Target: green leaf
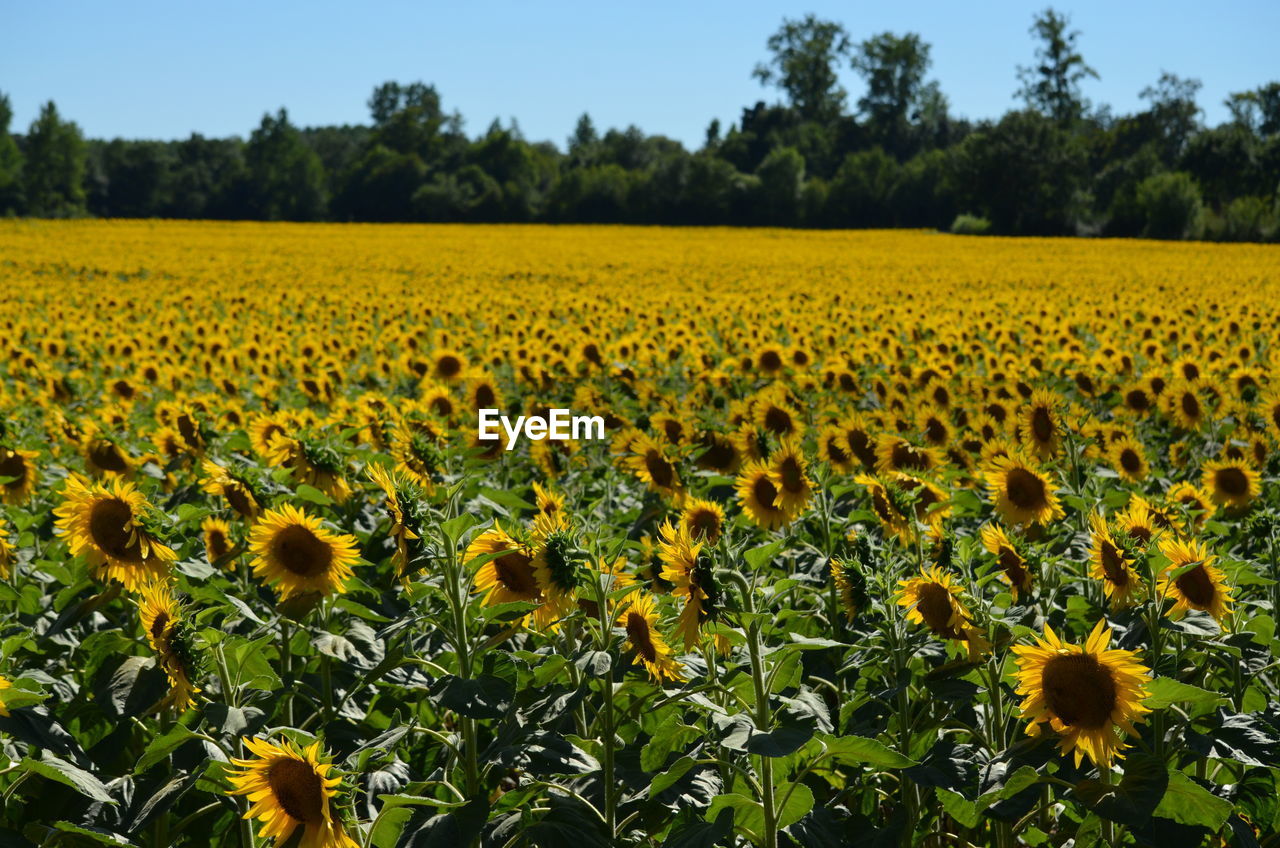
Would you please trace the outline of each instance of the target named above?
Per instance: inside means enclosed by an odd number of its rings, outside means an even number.
[[[698,728],[673,720],[665,722],[659,726],[648,743],[641,749],[640,760],[641,768],[647,772],[655,772],[662,769],[672,753],[682,748],[686,743],[699,737],[701,733]]]
[[[1079,781],[1075,788],[1075,797],[1085,806],[1104,818],[1133,827],[1140,827],[1147,822],[1161,800],[1169,783],[1169,776],[1162,759],[1148,754],[1133,754],[1125,761],[1124,774],[1120,782],[1114,785],[1091,779]]]
[[[316,505],[325,506],[332,505],[334,500],[318,489],[306,484],[300,484],[295,491],[296,496],[300,499]]]
[[[758,844],[763,843],[764,813],[762,805],[750,798],[736,793],[730,793],[714,797],[705,814],[705,820],[710,822],[715,820],[723,809],[732,809],[734,814],[734,828],[743,832],[749,839]]]
[[[654,777],[651,782],[649,792],[651,798],[656,797],[680,780],[695,764],[695,760],[687,755],[675,761],[670,768]]]
[[[470,513],[463,513],[445,522],[441,526],[442,532],[456,545],[466,531],[478,523],[476,517]]]
[[[907,768],[918,763],[889,748],[876,740],[859,736],[848,736],[838,737],[822,734],[816,737],[828,747],[827,757],[842,765],[866,765],[892,769]]]
[[[1211,704],[1221,699],[1221,695],[1166,677],[1157,677],[1148,684],[1150,694],[1144,703],[1150,709],[1163,709],[1174,703],[1186,703]]]
[[[454,808],[466,806],[469,802],[464,800],[447,801],[425,796],[380,794],[379,798],[382,803],[382,810],[389,810],[401,807],[426,806],[438,808]]]
[[[786,797],[778,811],[777,825],[780,830],[798,821],[810,812],[813,808],[815,800],[812,791],[804,783],[784,784],[777,797]]]
[[[1186,825],[1203,827],[1215,832],[1222,827],[1233,808],[1231,802],[1214,795],[1183,773],[1174,771],[1169,774],[1167,790],[1153,814]]]
[[[783,542],[778,540],[749,550],[744,553],[744,558],[748,566],[753,570],[759,570],[769,563],[783,547]]]
[[[153,738],[134,767],[134,774],[139,775],[145,772],[154,765],[158,763],[191,739],[196,738],[197,734],[182,725],[175,725],[167,733]]]
[[[108,792],[104,784],[89,772],[59,758],[47,751],[43,751],[39,761],[28,757],[22,761],[22,766],[25,770],[71,787],[81,794],[95,801],[115,805],[116,801]]]

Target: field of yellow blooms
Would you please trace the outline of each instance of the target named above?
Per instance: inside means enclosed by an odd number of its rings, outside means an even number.
[[[1173,846],[1280,845],[1280,544],[1280,248],[1247,245],[971,238],[924,233],[612,228],[4,221],[0,232],[0,846],[392,848],[396,846]],[[604,419],[603,440],[480,440],[479,409],[533,417],[557,408]]]

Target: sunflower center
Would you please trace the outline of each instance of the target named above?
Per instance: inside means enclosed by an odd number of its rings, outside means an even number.
[[[1241,497],[1247,495],[1249,488],[1248,476],[1240,469],[1233,467],[1226,467],[1218,470],[1215,474],[1215,486],[1222,492],[1232,497]]]
[[[1059,654],[1049,659],[1043,669],[1041,682],[1046,702],[1055,715],[1065,724],[1088,730],[1102,729],[1107,726],[1117,701],[1116,684],[1111,671],[1090,654]]]
[[[1141,468],[1141,460],[1135,450],[1126,448],[1120,453],[1120,464],[1124,470],[1130,473],[1137,473]]]
[[[160,612],[156,616],[150,629],[150,634],[157,643],[163,638],[164,632],[170,620],[168,613],[164,612]]]
[[[222,558],[229,552],[230,548],[226,537],[222,530],[216,528],[209,530],[207,538],[207,543],[208,551],[212,559],[216,560]]]
[[[301,577],[315,577],[327,572],[332,562],[333,554],[331,547],[312,533],[308,528],[298,525],[292,525],[283,529],[276,535],[273,545],[275,557],[286,570]]]
[[[1027,573],[1021,557],[1014,551],[1008,548],[1003,548],[1000,553],[999,560],[1000,565],[1005,574],[1015,586],[1022,586],[1026,581]]]
[[[16,478],[3,484],[8,489],[17,489],[23,486],[26,474],[26,464],[24,458],[21,454],[14,452],[0,460],[0,478]]]
[[[673,466],[657,451],[649,451],[645,457],[645,465],[648,472],[655,485],[662,488],[670,487],[674,479]]]
[[[1036,441],[1042,443],[1047,443],[1052,439],[1053,433],[1053,427],[1051,418],[1047,409],[1043,407],[1036,407],[1033,411],[1031,418],[1031,428]]]
[[[318,823],[323,821],[324,795],[322,780],[308,763],[290,758],[278,760],[269,767],[268,781],[275,799],[288,815],[297,820],[306,823]]]
[[[1215,594],[1215,590],[1212,580],[1202,564],[1189,570],[1178,577],[1175,582],[1182,595],[1196,607],[1208,607],[1213,601]]]
[[[522,596],[535,596],[537,590],[536,581],[531,564],[530,558],[518,552],[510,552],[493,559],[494,568],[498,579],[509,591]]]
[[[1126,396],[1126,404],[1129,409],[1136,411],[1144,411],[1148,409],[1150,405],[1149,399],[1144,391],[1135,389],[1128,392]]]
[[[752,489],[754,498],[766,509],[771,509],[775,508],[775,499],[778,492],[772,481],[762,475],[754,481]]]
[[[874,450],[871,445],[870,435],[864,431],[858,430],[850,430],[847,434],[847,438],[851,451],[857,456],[864,466],[869,468],[875,465],[876,459]]]
[[[626,631],[630,642],[638,654],[646,661],[653,662],[657,660],[657,652],[652,640],[647,619],[640,613],[631,610],[628,615],[626,623]]]
[[[760,355],[759,364],[762,370],[769,372],[778,371],[782,366],[782,361],[780,355],[775,351],[771,350],[767,350]]]
[[[771,432],[778,434],[785,434],[791,432],[792,428],[792,420],[790,415],[784,410],[778,407],[774,406],[767,411],[764,417],[764,422],[765,428]]]
[[[932,630],[936,632],[943,632],[949,630],[953,612],[951,593],[948,589],[938,583],[928,582],[918,589],[916,607],[926,624]]]
[[[1015,468],[1008,472],[1005,487],[1008,498],[1018,508],[1026,510],[1035,510],[1043,508],[1045,504],[1045,484],[1039,477],[1027,469]]]
[[[694,533],[708,539],[718,536],[719,530],[719,518],[712,510],[699,510],[691,514],[689,524]]]
[[[457,358],[451,355],[444,355],[438,359],[436,365],[437,373],[441,376],[447,378],[454,377],[461,371],[462,367],[461,361]]]
[[[1108,581],[1120,587],[1128,585],[1129,579],[1129,574],[1119,551],[1115,545],[1108,541],[1103,541],[1100,547],[1100,565]]]
[[[1200,414],[1200,405],[1198,400],[1194,394],[1189,393],[1183,393],[1180,400],[1182,409],[1185,415],[1189,418],[1194,420],[1198,418]]]
[[[90,446],[89,457],[95,466],[104,470],[117,473],[125,473],[128,469],[128,465],[118,448],[109,441],[99,441]]]
[[[92,508],[89,518],[89,532],[96,546],[114,559],[137,563],[142,561],[140,546],[136,539],[132,540],[129,526],[133,518],[133,512],[128,503],[117,498],[110,498],[97,501]]]
[[[804,490],[802,471],[796,457],[788,456],[782,462],[779,469],[783,487],[787,492],[798,493]]]
[[[891,456],[893,467],[898,470],[906,469],[927,470],[927,464],[923,456],[917,453],[911,445],[900,441],[893,449]]]
[[[237,484],[228,484],[223,487],[224,494],[228,502],[237,513],[244,517],[250,517],[254,511],[253,501],[243,487]]]
[[[849,454],[840,446],[836,438],[834,437],[828,440],[827,445],[827,451],[832,460],[833,464],[843,464],[848,462],[850,458]]]

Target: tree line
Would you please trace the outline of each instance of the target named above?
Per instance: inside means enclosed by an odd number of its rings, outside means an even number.
[[[564,146],[526,140],[517,125],[496,122],[472,138],[432,84],[387,82],[369,97],[369,124],[299,128],[284,109],[264,117],[247,139],[193,136],[180,141],[89,140],[49,101],[24,135],[10,133],[10,100],[0,93],[0,214],[46,217],[81,216],[275,220],[648,223],[852,227],[927,227],[969,233],[1132,236],[1262,241],[1280,237],[1280,81],[1229,95],[1229,121],[1208,128],[1196,100],[1201,82],[1164,72],[1140,93],[1146,108],[1126,116],[1090,102],[1080,90],[1085,79],[1099,77],[1081,53],[1081,33],[1052,7],[1032,18],[1033,60],[1016,72],[1022,106],[997,119],[974,121],[954,117],[939,82],[930,78],[930,46],[916,34],[880,33],[859,42],[840,23],[811,16],[785,21],[767,41],[768,56],[752,76],[781,95],[777,102],[758,101],[727,128],[712,120],[699,150],[634,127],[601,131],[583,114]],[[842,68],[852,68],[866,85],[854,103],[839,82]]]

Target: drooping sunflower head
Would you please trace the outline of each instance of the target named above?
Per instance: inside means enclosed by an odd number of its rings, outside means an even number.
[[[533,568],[534,549],[528,542],[518,540],[500,526],[496,525],[473,538],[464,555],[464,563],[483,557],[489,557],[478,567],[473,582],[473,592],[484,592],[483,605],[488,606],[516,602],[543,604],[543,595]]]
[[[534,524],[534,556],[532,564],[537,583],[548,603],[561,617],[571,608],[584,578],[583,567],[585,557],[579,546],[577,537],[563,512],[539,515]]]
[[[539,514],[549,515],[561,512],[564,507],[565,496],[549,486],[544,486],[537,481],[533,481],[533,486],[536,507]]]
[[[1125,746],[1118,731],[1138,735],[1132,724],[1150,711],[1142,702],[1148,694],[1149,669],[1139,663],[1136,652],[1109,648],[1111,633],[1100,620],[1083,646],[1063,642],[1046,623],[1043,639],[1037,638],[1035,645],[1013,646],[1019,668],[1017,693],[1023,696],[1020,715],[1030,721],[1026,733],[1031,736],[1039,736],[1046,726],[1059,735],[1059,747],[1063,755],[1073,753],[1077,767],[1085,755],[1098,767],[1107,769]]]
[[[628,446],[632,454],[626,458],[626,465],[634,474],[652,490],[670,496],[682,491],[678,468],[674,460],[667,454],[666,449],[648,434],[638,434]]]
[[[1217,506],[1209,492],[1188,482],[1184,481],[1174,485],[1166,494],[1166,502],[1172,506],[1187,511],[1193,525],[1201,528],[1207,520],[1216,512]]]
[[[359,561],[355,537],[327,530],[320,519],[290,504],[266,511],[250,533],[249,548],[254,557],[252,568],[258,577],[276,586],[283,600],[310,594],[323,596],[346,591],[344,582],[353,575],[352,566]]]
[[[1110,598],[1113,608],[1119,608],[1130,604],[1142,585],[1142,578],[1135,569],[1133,560],[1129,552],[1113,534],[1104,517],[1099,513],[1093,513],[1090,517],[1091,532],[1090,565],[1090,575],[1103,582],[1104,593]]]
[[[860,611],[864,610],[870,605],[870,597],[867,591],[867,581],[859,562],[853,558],[832,558],[829,568],[841,605],[844,609],[848,620],[852,622]]]
[[[629,594],[616,622],[626,633],[625,649],[635,653],[634,664],[644,666],[654,681],[661,686],[665,680],[679,681],[684,679],[682,666],[674,657],[671,649],[658,628],[658,616],[653,597],[641,591]]]
[[[0,447],[0,502],[10,505],[20,505],[26,502],[35,490],[37,481],[36,452],[4,447]]]
[[[983,545],[987,551],[995,556],[997,565],[1005,581],[1009,583],[1015,603],[1022,593],[1029,592],[1033,584],[1033,577],[1026,560],[1001,526],[997,523],[990,523],[983,526],[980,532]]]
[[[1211,554],[1207,546],[1198,540],[1167,536],[1159,543],[1159,551],[1170,561],[1157,583],[1157,593],[1162,598],[1172,598],[1175,603],[1168,613],[1171,618],[1180,618],[1192,609],[1206,612],[1225,628],[1225,619],[1234,602],[1225,574],[1213,564],[1217,557]]]
[[[876,469],[882,473],[891,472],[911,473],[926,472],[937,467],[941,463],[938,454],[932,447],[918,445],[903,437],[891,434],[881,434],[876,443]]]
[[[147,640],[157,657],[157,664],[165,673],[170,685],[170,692],[162,702],[162,707],[169,707],[179,714],[194,704],[194,696],[201,691],[195,682],[199,675],[199,666],[194,647],[194,639],[182,605],[173,594],[171,583],[167,580],[151,584],[142,589],[138,603],[141,621]]]
[[[255,492],[256,486],[253,481],[209,459],[204,459],[202,466],[201,488],[204,492],[225,498],[228,504],[243,518],[250,522],[255,521],[260,511],[259,498]]]
[[[66,536],[73,556],[84,556],[97,578],[116,580],[132,591],[138,591],[144,586],[168,576],[170,565],[177,557],[173,550],[159,541],[159,523],[145,497],[134,485],[119,478],[91,482],[73,475],[67,481],[63,504],[55,510],[57,525]]]
[[[1063,516],[1064,512],[1056,497],[1056,487],[1048,472],[1044,472],[1026,458],[1015,456],[994,459],[984,477],[991,492],[991,499],[997,511],[1009,523],[1024,526],[1034,524],[1046,524]]]
[[[1202,485],[1216,504],[1229,509],[1245,509],[1261,492],[1260,474],[1244,459],[1225,459],[1207,462],[1203,469]]]
[[[916,624],[922,624],[940,638],[964,643],[971,660],[990,648],[991,644],[973,624],[968,610],[960,598],[961,588],[951,575],[937,566],[922,567],[918,576],[898,581],[899,589],[894,598],[898,605],[905,608],[907,620]]]
[[[255,738],[247,738],[242,741],[253,756],[245,759],[234,758],[231,763],[237,768],[226,775],[233,788],[226,794],[248,796],[251,804],[246,817],[261,821],[260,838],[272,838],[277,846],[286,844],[298,829],[303,830],[299,845],[308,848],[358,848],[358,844],[348,836],[332,805],[341,781],[341,776],[331,776],[333,764],[322,762],[320,742],[303,749],[283,739],[277,743]]]
[[[317,488],[335,501],[345,502],[352,492],[344,477],[346,463],[337,443],[330,438],[314,437],[306,433],[301,433],[295,437],[278,436],[272,441],[268,459],[275,465],[291,469],[296,482]]]
[[[201,524],[202,535],[207,559],[212,566],[221,563],[226,567],[230,567],[232,563],[229,558],[235,546],[231,528],[228,522],[212,515],[204,519]]]

